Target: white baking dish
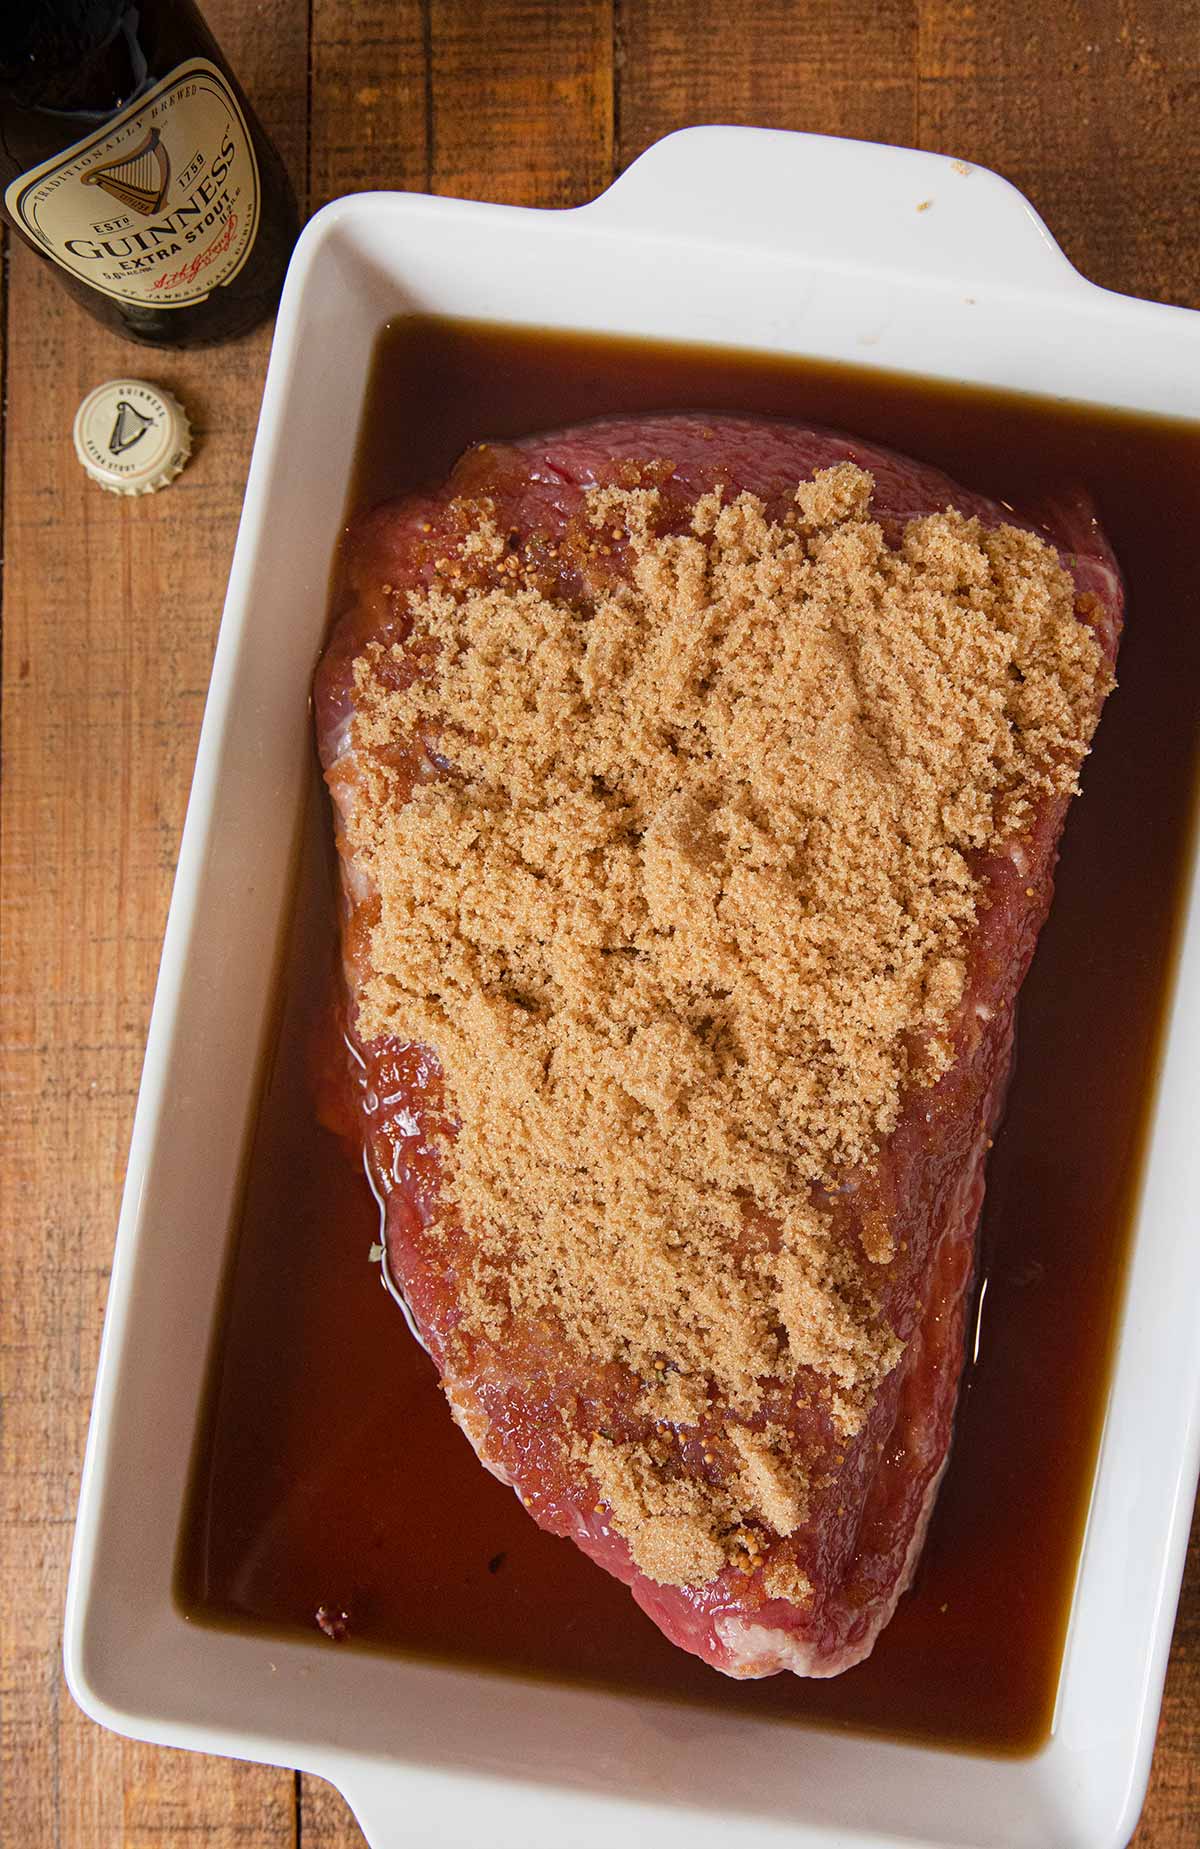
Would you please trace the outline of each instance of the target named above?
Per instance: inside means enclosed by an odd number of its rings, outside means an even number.
[[[98,1721],[139,1738],[312,1769],[344,1790],[372,1844],[561,1845],[904,1844],[1117,1849],[1133,1827],[1147,1776],[1200,1446],[1199,1241],[1200,907],[1193,889],[1102,1445],[1051,1740],[1029,1759],[991,1759],[376,1656],[189,1626],[172,1601],[172,1570],[188,1463],[256,1079],[311,752],[306,702],[373,342],[382,321],[407,308],[497,321],[688,339],[823,357],[1200,419],[1200,315],[1107,294],[1078,276],[1023,198],[995,175],[937,156],[798,135],[721,128],[684,131],[655,146],[599,201],[557,214],[394,194],[352,196],[321,211],[299,242],[281,307],[187,819],[133,1137],[80,1505],[66,1620],[66,1670],[74,1697]]]

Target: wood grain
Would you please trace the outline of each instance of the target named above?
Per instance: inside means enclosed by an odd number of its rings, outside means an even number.
[[[514,204],[558,207],[579,204],[604,188],[612,177],[613,27],[611,0],[575,0],[567,7],[550,0],[497,0],[482,10],[474,0],[430,0],[430,188],[434,192]]]
[[[7,459],[4,514],[3,1065],[6,1146],[0,1280],[4,1596],[0,1601],[4,1725],[0,1735],[0,1838],[15,1849],[159,1849],[202,1833],[213,1849],[240,1844],[289,1849],[297,1834],[292,1775],[127,1743],[82,1718],[61,1684],[61,1618],[67,1560],[122,1174],[165,913],[269,338],[266,332],[209,356],[141,353],[98,329],[24,246],[13,250],[9,278]],[[189,409],[198,434],[196,459],[168,494],[132,503],[101,493],[86,480],[71,451],[71,417],[88,388],[134,368],[168,385]],[[304,176],[305,18],[288,0],[252,11],[226,0],[206,7],[211,21],[285,152]]]
[[[1200,195],[1194,182],[1200,147],[1200,9],[1197,0],[1067,0],[1049,7],[1036,0],[919,0],[920,144],[996,168],[1028,194],[1070,257],[1087,276],[1114,289],[1194,306],[1200,299]]]
[[[747,124],[910,144],[915,137],[918,88],[916,80],[917,18],[911,0],[853,0],[811,0],[800,6],[789,0],[758,0],[750,14],[715,0],[618,0],[619,92],[619,165],[625,166],[650,143],[674,129],[704,122]]]
[[[373,188],[427,190],[429,183],[426,41],[428,14],[423,0],[315,0],[311,10],[311,70],[309,131],[310,209],[346,193]]]
[[[166,905],[267,348],[265,333],[211,355],[144,356],[97,330],[23,248],[12,255],[6,316],[8,400],[4,463],[3,867],[0,871],[5,1151],[0,1239],[0,1550],[0,1844],[18,1849],[183,1849],[184,1843],[346,1849],[363,1841],[338,1794],[318,1780],[124,1743],[81,1719],[62,1686],[59,1653],[66,1562],[122,1172]],[[587,199],[661,133],[698,121],[756,122],[928,146],[997,166],[1028,193],[1080,268],[1109,287],[1195,304],[1200,296],[1200,0],[772,0],[741,10],[722,0],[353,0],[205,0],[205,11],[313,205],[359,187],[401,186],[550,207]],[[132,365],[176,390],[193,414],[199,440],[193,464],[169,493],[133,506],[102,496],[83,480],[69,448],[70,416],[86,388]],[[1195,1532],[1151,1785],[1135,1849],[1196,1849],[1200,1830],[1200,1527]]]

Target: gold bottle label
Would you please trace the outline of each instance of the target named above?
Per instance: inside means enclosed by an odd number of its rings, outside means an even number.
[[[7,210],[40,250],[67,271],[110,298],[143,307],[174,308],[196,304],[236,276],[250,253],[259,225],[261,192],[257,162],[243,113],[222,72],[205,59],[190,59],[95,133],[10,183],[4,195]]]

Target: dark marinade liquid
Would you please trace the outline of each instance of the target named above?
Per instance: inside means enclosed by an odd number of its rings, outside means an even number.
[[[865,1664],[832,1681],[731,1682],[667,1643],[621,1588],[566,1542],[545,1534],[480,1466],[450,1419],[428,1363],[369,1258],[379,1215],[361,1170],[317,1120],[319,1092],[342,1067],[329,1001],[336,956],[330,818],[316,779],[277,1017],[181,1536],[176,1593],[193,1621],[309,1633],[326,1648],[374,1647],[653,1694],[745,1713],[858,1728],[996,1752],[1032,1752],[1048,1735],[1104,1407],[1114,1326],[1143,1160],[1191,837],[1200,696],[1200,426],[842,367],[721,350],[407,319],[382,334],[365,402],[351,512],[445,473],[465,446],[621,410],[693,408],[763,412],[842,427],[935,462],[964,483],[1020,506],[1072,478],[1090,487],[1128,580],[1129,603],[1118,677],[1066,829],[1053,909],[1020,1001],[1016,1076],[989,1168],[977,1291],[954,1446],[916,1582]],[[324,1615],[346,1640],[325,1643],[315,1614]]]

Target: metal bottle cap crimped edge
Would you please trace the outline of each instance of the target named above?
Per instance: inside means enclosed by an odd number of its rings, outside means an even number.
[[[73,429],[75,452],[91,478],[107,491],[123,495],[150,494],[170,483],[182,470],[191,452],[191,432],[186,412],[168,391],[139,379],[122,378],[103,383],[87,395],[76,413]]]

